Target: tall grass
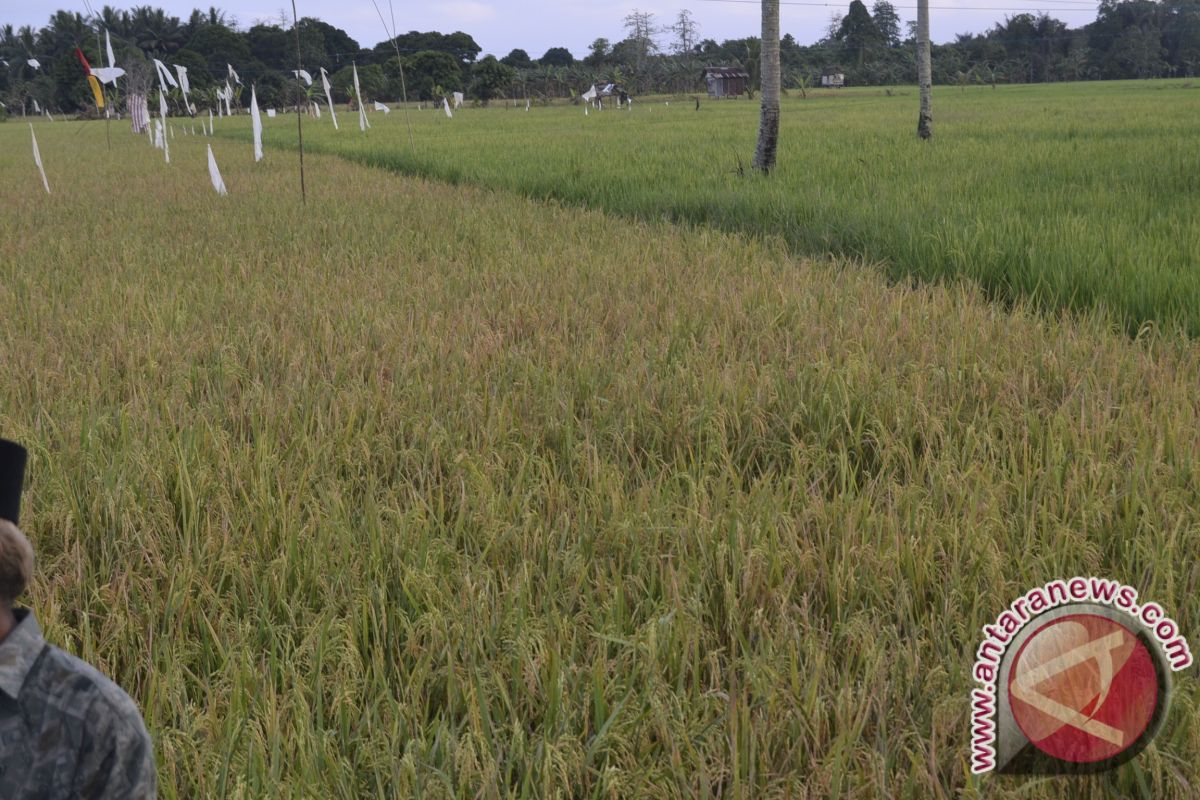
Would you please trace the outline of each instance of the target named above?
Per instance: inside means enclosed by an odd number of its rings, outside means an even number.
[[[0,185],[5,186],[0,273],[0,432],[33,448],[25,521],[41,560],[31,598],[52,640],[100,665],[137,698],[157,745],[163,797],[1128,797],[1189,798],[1200,780],[1200,728],[1195,681],[1180,679],[1163,735],[1136,761],[1095,779],[1036,783],[970,778],[967,767],[969,669],[980,628],[1021,591],[1059,575],[1107,574],[1162,602],[1191,637],[1198,629],[1200,350],[1187,339],[1149,329],[1134,341],[1099,313],[1061,318],[998,307],[968,285],[899,287],[864,268],[790,259],[785,241],[638,222],[497,193],[403,179],[325,156],[309,160],[309,205],[299,205],[292,156],[274,150],[257,166],[243,142],[216,143],[229,197],[208,188],[202,142],[176,137],[169,168],[141,137],[115,136],[110,154],[96,128],[57,123],[38,127],[54,196],[41,194],[21,128],[0,125]]]
[[[1181,81],[1133,82],[941,89],[935,101],[936,139],[924,144],[915,138],[915,88],[854,90],[784,100],[778,172],[769,180],[737,176],[739,165],[747,167],[757,128],[757,104],[738,100],[705,103],[698,113],[690,102],[636,101],[630,113],[611,110],[585,117],[579,108],[463,109],[452,121],[435,112],[412,113],[418,148],[413,157],[401,119],[378,116],[366,136],[350,125],[335,133],[328,121],[309,126],[308,146],[407,173],[518,191],[534,197],[559,199],[649,220],[662,218],[784,238],[793,253],[816,256],[828,253],[881,263],[892,278],[939,279],[965,277],[1005,302],[1028,297],[1044,309],[1104,307],[1133,333],[1147,320],[1200,332],[1200,153],[1194,145],[1200,86]],[[293,129],[277,123],[268,128],[268,141],[277,146],[295,142]],[[237,119],[224,132],[245,135]]]

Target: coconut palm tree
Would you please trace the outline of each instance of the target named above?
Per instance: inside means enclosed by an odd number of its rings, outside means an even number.
[[[59,10],[52,15],[47,26],[41,29],[38,39],[38,45],[42,52],[51,54],[55,57],[72,52],[74,48],[91,38],[91,31],[80,13]]]
[[[779,127],[781,78],[780,65],[779,0],[762,0],[761,89],[761,107],[759,136],[753,163],[753,168],[767,174],[775,167]]]
[[[932,80],[928,0],[918,0],[917,29],[917,59],[920,105],[918,128],[918,134],[921,139],[931,139],[932,133],[931,90]]]
[[[163,10],[146,6],[134,8],[131,15],[138,45],[149,54],[160,56],[173,53],[180,48],[182,41],[182,30],[179,18],[167,15]]]

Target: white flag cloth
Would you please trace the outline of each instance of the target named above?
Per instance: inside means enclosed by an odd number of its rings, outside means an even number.
[[[233,94],[232,89],[227,80],[225,87],[225,94],[224,98],[225,104],[225,116],[231,116],[231,109],[230,104]]]
[[[31,58],[27,60],[27,64],[34,69],[40,69],[40,63],[37,59]]]
[[[320,73],[328,105],[335,129],[338,130],[338,125],[335,112],[334,105],[331,98],[331,87],[328,80],[327,74],[325,69],[321,67]]]
[[[106,54],[109,68],[116,67],[114,52],[111,44],[111,40],[109,34],[109,32],[106,28],[105,32],[106,48]]]
[[[32,148],[34,160],[42,179],[44,187],[47,193],[50,194],[50,188],[46,176],[41,158],[35,133],[32,124],[29,124],[32,140]]]
[[[163,149],[163,129],[161,120],[154,120],[154,145],[156,149]]]
[[[227,63],[228,75],[229,78],[233,79],[236,84],[242,85],[240,78],[236,72],[231,65]]]
[[[43,112],[45,116],[50,120],[48,121],[54,122],[54,119],[48,110],[49,109],[44,109]]]
[[[362,101],[358,75],[356,69],[356,65],[352,64],[353,82],[355,93],[355,97],[359,114],[360,131],[364,132],[370,126],[366,116]]]
[[[464,96],[462,92],[453,92],[454,105],[454,109],[457,109],[461,107],[463,103]]]
[[[160,86],[164,89],[168,85],[174,88],[179,88],[178,84],[168,68],[161,60],[153,59],[154,64],[160,81]]]
[[[262,121],[256,98],[256,90],[252,85],[251,110],[255,161],[258,162],[263,158],[262,137]]]
[[[453,117],[449,104],[446,98],[443,98],[443,106],[445,115],[449,118]]]
[[[597,90],[595,85],[593,84],[587,92],[582,95],[582,99],[589,102],[597,97]]]
[[[209,124],[208,128],[207,135],[213,135],[213,114],[210,108],[208,113],[209,119]]]
[[[187,68],[175,64],[174,68],[178,76],[178,82],[183,94],[185,107],[190,111],[191,107],[188,97],[190,86],[187,76]]]
[[[115,85],[116,79],[125,75],[125,70],[121,68],[111,67],[93,67],[90,73],[98,79],[102,84],[111,84]]]
[[[311,86],[313,82],[313,79],[310,73],[302,69],[300,70],[292,70],[293,74],[304,81],[307,86]]]
[[[221,176],[210,144],[208,146],[207,153],[209,174],[212,184],[218,195],[223,196],[227,195],[227,190]]]
[[[527,98],[525,107],[525,111],[529,112],[530,108],[530,100],[531,99]]]
[[[267,113],[268,118],[275,118],[277,113],[275,109],[269,109],[268,108]]]
[[[168,115],[168,110],[167,103],[165,97],[165,91],[160,91],[159,100],[160,112],[160,116],[165,117]]]
[[[32,100],[35,113],[41,114],[42,110],[36,98]]]
[[[322,115],[321,109],[318,103],[312,101],[311,106],[313,114],[317,119],[320,119]]]
[[[390,109],[387,105],[375,100],[374,107],[376,111],[380,111],[386,114],[390,113]]]

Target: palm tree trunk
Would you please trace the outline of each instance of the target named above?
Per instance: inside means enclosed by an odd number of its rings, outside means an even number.
[[[928,0],[918,0],[917,29],[917,59],[920,105],[918,128],[918,134],[921,139],[930,139],[932,134],[931,91],[932,84],[929,15]]]
[[[762,34],[760,58],[761,104],[759,137],[753,163],[753,168],[768,174],[775,166],[779,126],[781,77],[780,70],[779,0],[762,0]]]

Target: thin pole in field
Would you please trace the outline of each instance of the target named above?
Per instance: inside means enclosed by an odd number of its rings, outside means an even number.
[[[372,0],[385,32],[391,41],[396,52],[399,69],[400,73],[405,119],[410,145],[410,150],[415,157],[415,146],[407,103],[406,82],[402,59],[395,36],[394,8],[389,0],[389,8],[392,19],[392,25],[390,30],[376,1]]]
[[[302,204],[306,205],[306,194],[304,170],[304,153],[300,104],[300,94],[305,94],[300,73],[302,68],[299,31],[295,0],[292,0],[294,26],[297,54],[296,80],[298,91],[296,105],[299,147],[299,162],[300,182],[302,194]]]

